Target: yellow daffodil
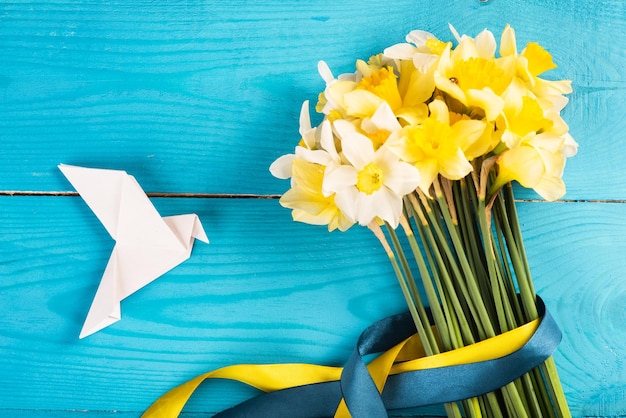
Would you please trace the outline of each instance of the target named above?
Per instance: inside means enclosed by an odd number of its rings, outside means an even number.
[[[550,108],[546,109],[541,106],[546,103],[538,100],[521,79],[517,78],[511,84],[504,95],[505,102],[502,117],[499,123],[502,127],[502,141],[507,149],[498,156],[498,175],[492,187],[492,192],[511,181],[517,181],[525,187],[532,188],[546,200],[556,200],[565,194],[565,185],[561,178],[566,157],[574,155],[578,146],[567,132],[568,128],[557,112]]]
[[[491,142],[491,136],[483,136],[487,125],[482,121],[462,119],[450,126],[450,115],[446,104],[440,100],[435,100],[429,104],[430,114],[423,122],[417,125],[406,126],[402,130],[394,132],[387,141],[388,147],[404,161],[413,165],[417,168],[421,176],[419,185],[420,189],[427,193],[434,179],[440,174],[449,179],[454,180],[460,179],[472,171],[472,167],[463,151],[464,148],[469,149],[474,146],[477,141],[484,140]]]
[[[492,42],[493,35],[489,31],[485,31],[475,39],[468,37],[463,37],[457,47],[453,49],[449,46],[443,51],[436,70],[434,76],[436,86],[469,108],[477,107],[482,109],[489,121],[493,121],[501,114],[503,102],[500,96],[506,89],[513,78],[515,69],[511,60],[497,60],[494,55],[495,51],[495,41]]]
[[[292,216],[295,221],[316,225],[328,225],[329,232],[337,229],[344,231],[350,228],[355,223],[347,218],[337,206],[333,195],[328,196],[322,195],[322,184],[326,167],[297,158],[293,160],[292,175],[293,185],[280,199],[280,203],[283,207],[292,209]]]
[[[564,94],[572,93],[571,80],[562,80],[552,81],[543,79],[539,77],[543,73],[557,67],[553,61],[550,53],[537,43],[532,42],[527,44],[523,51],[518,54],[517,49],[515,32],[513,28],[507,24],[501,36],[500,51],[501,57],[509,57],[514,59],[516,64],[516,77],[520,79],[527,84],[528,89],[541,101],[544,108],[551,107],[554,111],[558,112],[564,108],[568,101]]]
[[[425,104],[431,97],[435,87],[434,74],[439,58],[448,44],[439,40],[429,32],[416,30],[410,32],[406,37],[407,43],[396,44],[384,50],[384,56],[396,60],[396,67],[399,74],[398,88],[403,100],[403,108],[401,112],[396,112],[399,118],[404,120],[409,124],[414,124],[424,117]]]
[[[565,138],[544,134],[535,135],[531,134],[518,146],[505,151],[498,157],[498,175],[492,187],[492,193],[510,181],[518,181],[522,186],[533,189],[543,198],[549,201],[553,201],[565,195],[565,185],[561,177],[565,164],[565,157],[561,150]]]
[[[395,228],[398,224],[402,211],[402,200],[403,196],[415,190],[419,182],[420,175],[417,169],[409,164],[399,161],[398,157],[384,145],[375,151],[370,139],[356,131],[354,126],[346,121],[339,120],[334,122],[334,127],[341,137],[342,151],[344,164],[335,167],[331,170],[327,170],[324,177],[323,190],[326,195],[334,195],[336,204],[348,217],[362,225],[366,225],[376,218],[384,220]]]
[[[504,131],[502,135],[502,140],[508,148],[514,148],[518,146],[529,133],[535,134],[543,132],[553,132],[554,128],[560,128],[559,123],[555,124],[552,119],[546,117],[546,113],[539,103],[526,88],[524,83],[519,80],[515,80],[509,87],[504,96],[504,103],[502,117],[499,124]],[[554,133],[559,134],[567,132],[566,125],[563,131]]]
[[[357,61],[357,68],[362,77],[356,84],[353,90],[344,94],[343,99],[346,105],[348,115],[361,118],[371,116],[383,101],[387,103],[391,109],[395,111],[402,106],[402,99],[398,89],[397,76],[391,67],[375,68],[371,67],[363,61]]]

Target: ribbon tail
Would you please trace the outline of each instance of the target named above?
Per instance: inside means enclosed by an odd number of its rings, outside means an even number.
[[[210,373],[208,373],[196,377],[172,389],[158,399],[142,414],[142,418],[167,418],[178,417],[191,396],[202,382],[207,378]]]

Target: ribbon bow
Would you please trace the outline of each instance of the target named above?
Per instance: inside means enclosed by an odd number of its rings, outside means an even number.
[[[215,415],[216,418],[273,418],[280,417],[301,418],[324,417],[387,418],[387,410],[409,408],[462,400],[491,392],[511,382],[544,362],[557,347],[561,339],[561,332],[538,296],[537,302],[540,318],[507,332],[480,342],[454,350],[431,356],[425,356],[413,322],[408,312],[384,318],[365,329],[359,338],[356,347],[343,368],[306,364],[235,365],[222,368],[200,375],[171,390],[155,401],[144,414],[143,418],[168,418],[177,417],[194,391],[205,379],[220,378],[236,380],[267,392]],[[362,357],[378,353],[383,353],[366,365]]]

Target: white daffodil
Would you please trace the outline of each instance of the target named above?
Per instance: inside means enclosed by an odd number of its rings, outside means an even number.
[[[416,69],[423,73],[427,73],[434,63],[436,63],[441,53],[445,48],[446,44],[438,39],[432,34],[428,32],[420,30],[413,30],[406,37],[407,43],[399,43],[385,49],[383,55],[388,58],[402,60],[412,60]]]
[[[299,157],[311,162],[324,165],[339,158],[334,148],[332,132],[329,122],[326,121],[319,126],[315,127],[311,126],[309,110],[309,100],[303,102],[301,109],[299,123],[299,132],[301,136],[301,141],[295,149],[295,154],[289,154],[283,155],[274,161],[270,167],[270,171],[273,176],[280,179],[287,179],[292,178],[292,170],[295,158]],[[328,146],[329,143],[333,143],[333,148],[334,154],[329,154],[324,151]],[[321,146],[322,150],[318,150]]]
[[[362,225],[366,225],[376,218],[382,219],[395,228],[398,224],[402,211],[402,197],[415,190],[419,183],[420,178],[418,170],[414,166],[400,161],[398,157],[384,146],[375,151],[370,139],[356,131],[355,127],[348,122],[339,120],[334,123],[334,127],[341,139],[342,151],[344,164],[326,170],[322,188],[324,195],[334,195],[336,204],[346,216]]]

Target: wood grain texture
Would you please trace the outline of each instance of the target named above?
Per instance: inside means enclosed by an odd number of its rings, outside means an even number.
[[[72,190],[55,165],[63,163],[128,170],[148,192],[271,195],[283,193],[288,184],[270,177],[267,166],[277,157],[292,150],[297,140],[300,102],[315,99],[323,84],[316,72],[316,61],[325,59],[336,74],[352,70],[355,58],[365,58],[402,39],[410,29],[421,28],[449,39],[448,21],[462,33],[475,34],[487,27],[498,35],[507,22],[517,30],[518,46],[537,40],[551,52],[559,66],[550,77],[573,79],[574,93],[564,115],[581,147],[564,172],[570,203],[520,202],[519,207],[536,286],[565,334],[555,358],[575,417],[626,416],[626,279],[626,166],[622,163],[625,138],[626,5],[620,0],[588,2],[572,0],[492,0],[484,6],[477,0],[392,0],[383,2],[205,0],[84,2],[45,0],[0,3],[0,303],[0,416],[55,418],[81,416],[135,417],[167,389],[207,370],[234,363],[293,362],[344,363],[360,330],[376,319],[401,310],[403,303],[385,257],[367,232],[356,227],[343,234],[292,222],[289,213],[274,199],[153,198],[162,215],[198,212],[212,244],[196,243],[192,258],[122,303],[123,320],[82,341],[77,337],[114,243],[80,198],[73,196],[11,196],[12,191],[42,193]],[[222,380],[203,386],[184,412],[188,418],[221,410],[256,392]],[[441,415],[441,407],[396,413],[395,417]],[[532,199],[535,195],[518,189],[518,197]]]
[[[378,318],[402,310],[402,299],[386,260],[374,239],[362,228],[354,228],[344,234],[329,234],[322,228],[293,223],[275,200],[227,199],[152,199],[163,215],[191,212],[199,214],[212,243],[195,245],[191,259],[121,303],[123,320],[84,340],[76,339],[114,242],[78,197],[0,197],[1,233],[0,304],[6,313],[0,318],[0,404],[4,410],[113,411],[136,413],[145,408],[164,391],[201,372],[234,363],[309,362],[334,365],[345,361],[360,330]],[[624,331],[626,284],[624,277],[626,242],[626,208],[620,204],[520,203],[523,226],[537,288],[566,335],[555,356],[574,416],[611,416],[626,413],[624,367]],[[218,411],[256,392],[228,382],[213,382],[204,386],[188,405],[188,412]]]
[[[148,191],[280,194],[286,186],[267,174],[267,166],[278,156],[292,150],[297,140],[297,114],[303,99],[315,100],[323,84],[316,71],[317,60],[326,59],[336,73],[353,70],[355,58],[364,58],[402,40],[409,29],[424,28],[445,39],[452,39],[446,24],[453,23],[461,33],[476,34],[487,26],[498,35],[507,22],[517,29],[520,48],[528,41],[538,41],[552,52],[559,67],[549,77],[573,79],[575,92],[564,114],[573,135],[581,144],[581,155],[570,162],[565,175],[571,199],[625,199],[626,189],[621,153],[626,129],[625,108],[626,24],[624,3],[620,0],[591,2],[534,0],[528,1],[494,0],[482,7],[478,0],[446,0],[433,4],[416,1],[395,0],[369,7],[353,1],[284,2],[220,1],[130,1],[78,3],[60,0],[40,2],[6,2],[0,6],[0,99],[2,103],[0,130],[4,162],[0,167],[0,190],[68,190],[67,183],[58,177],[54,167],[60,162],[125,169],[134,172]],[[180,175],[193,166],[193,176]]]

